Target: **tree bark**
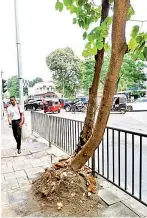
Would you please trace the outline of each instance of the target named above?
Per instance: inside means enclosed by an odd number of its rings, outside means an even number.
[[[86,116],[83,129],[80,135],[80,140],[75,151],[75,155],[76,154],[81,150],[83,146],[88,140],[92,134],[93,127],[94,125],[95,117],[97,106],[97,97],[98,87],[100,79],[100,74],[102,67],[104,56],[104,48],[100,50],[99,49],[95,56],[95,60],[94,75],[91,88],[89,90],[89,96],[88,105],[87,109]],[[109,0],[102,0],[102,11],[100,25],[101,25],[108,15],[109,9]],[[105,40],[102,41],[105,42]]]
[[[116,82],[117,82],[122,63],[125,52],[127,47],[126,43],[125,32],[126,23],[128,11],[130,1],[128,0],[115,0],[114,3],[114,12],[112,28],[112,45],[111,56],[110,60],[109,69],[105,83],[100,107],[96,122],[92,136],[91,136],[82,149],[76,156],[72,161],[71,164],[72,169],[75,170],[80,169],[88,160],[93,154],[96,149],[100,144],[106,127],[110,111],[111,108],[113,95],[115,94]]]
[[[120,81],[120,77],[119,77],[116,84],[115,94],[117,94],[119,82]]]

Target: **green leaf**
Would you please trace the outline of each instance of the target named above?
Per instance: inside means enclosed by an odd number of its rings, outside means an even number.
[[[140,27],[137,25],[135,25],[132,30],[131,37],[135,38],[137,35],[139,31]]]
[[[86,30],[83,34],[83,39],[85,40],[87,38],[87,34]]]
[[[112,17],[108,17],[106,18],[107,20],[107,24],[110,25],[112,24]]]
[[[144,35],[144,39],[147,40],[147,33],[145,34]]]
[[[73,18],[73,24],[76,24],[77,23],[77,19],[75,18]]]
[[[147,61],[147,47],[144,47],[143,52],[144,57]]]
[[[100,13],[101,13],[102,9],[102,6],[100,6],[97,8],[97,12]]]
[[[138,42],[136,43],[141,43],[142,41],[142,36],[137,36],[136,41]]]
[[[103,47],[104,46],[102,41],[97,41],[96,45],[98,50],[101,50]]]
[[[85,50],[83,50],[82,55],[82,56],[87,57],[88,56],[88,52]]]
[[[57,1],[55,6],[56,10],[59,10],[61,12],[63,9],[63,3],[59,2],[60,1]]]
[[[135,12],[132,6],[130,5],[128,12],[127,20],[130,20],[131,16],[132,16],[136,13]]]
[[[71,5],[72,5],[73,1],[74,0],[68,0],[68,4]]]
[[[110,46],[109,43],[105,43],[104,46],[105,51],[109,51],[110,50]]]
[[[144,55],[142,52],[140,54],[139,52],[138,59],[144,61]]]
[[[89,34],[88,36],[88,40],[91,42],[93,42],[95,38],[94,34]]]
[[[137,45],[137,43],[135,39],[133,38],[129,41],[128,45],[129,49],[133,51],[133,49],[134,51]]]
[[[63,0],[64,5],[67,6],[69,5],[69,0]]]
[[[97,51],[97,47],[95,46],[89,50],[91,55],[96,55]]]

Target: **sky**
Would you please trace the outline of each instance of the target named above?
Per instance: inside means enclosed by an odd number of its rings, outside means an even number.
[[[55,4],[56,0],[17,0],[17,6],[19,27],[19,31],[21,46],[21,50],[22,68],[23,78],[30,80],[36,77],[40,77],[47,81],[51,79],[51,73],[46,65],[45,60],[47,55],[57,48],[71,47],[78,56],[82,58],[82,50],[84,49],[85,41],[83,41],[82,36],[83,31],[76,25],[72,24],[72,17],[69,12],[65,10],[61,13],[55,10]],[[14,75],[17,75],[17,64],[16,47],[15,28],[14,5],[14,0],[1,0],[0,3],[0,70],[4,71],[4,76],[6,79]],[[147,20],[146,10],[147,6],[147,0],[130,0],[136,12],[132,19],[137,20]],[[128,22],[126,32],[127,38],[129,38],[130,33],[132,26],[136,24],[136,22]],[[145,22],[141,29],[147,32],[147,22]],[[137,23],[137,24],[141,25],[141,23]]]

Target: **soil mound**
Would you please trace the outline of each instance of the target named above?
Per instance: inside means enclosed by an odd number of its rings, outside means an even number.
[[[49,212],[50,216],[80,216],[89,217],[100,216],[103,210],[104,206],[100,200],[98,196],[98,190],[95,178],[91,175],[91,171],[87,167],[83,167],[79,172],[75,172],[68,166],[69,160],[62,160],[57,163],[53,165],[50,169],[46,169],[44,173],[33,183],[33,191],[38,201],[41,205],[43,209]]]

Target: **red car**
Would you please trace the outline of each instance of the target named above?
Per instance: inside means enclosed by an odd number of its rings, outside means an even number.
[[[59,100],[57,99],[47,99],[43,101],[43,107],[44,113],[48,113],[48,112],[52,113],[56,112],[60,113],[61,106]]]

